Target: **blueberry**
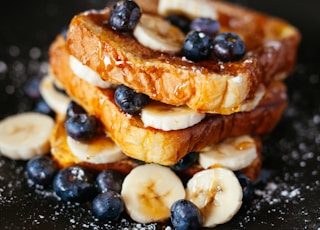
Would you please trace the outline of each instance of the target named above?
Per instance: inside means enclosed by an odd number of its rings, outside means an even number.
[[[121,172],[114,170],[103,170],[103,171],[99,173],[96,179],[98,189],[101,193],[112,190],[117,192],[120,193],[124,176]]]
[[[31,99],[37,100],[41,99],[41,94],[39,88],[40,83],[41,81],[41,77],[37,75],[36,75],[27,80],[27,81],[24,86],[24,91],[27,97],[29,97]]]
[[[242,187],[243,193],[243,201],[246,202],[250,201],[252,199],[253,195],[253,186],[251,181],[246,175],[239,171],[238,171],[234,173],[237,177]]]
[[[198,159],[199,153],[195,152],[191,152],[179,160],[175,165],[171,166],[171,168],[175,171],[176,171],[180,172],[185,170],[191,167]]]
[[[206,34],[202,32],[198,31],[190,31],[186,36],[183,46],[184,55],[190,60],[195,61],[199,61],[204,60],[209,58],[211,54],[212,42],[212,38]]]
[[[212,52],[215,57],[219,60],[224,62],[240,60],[244,55],[246,51],[246,47],[243,41],[237,34],[230,32],[225,32],[227,33],[222,33],[217,35],[213,40],[213,48]]]
[[[61,34],[63,37],[65,41],[67,39],[68,27],[68,26],[64,26],[61,30]]]
[[[26,166],[26,170],[28,178],[34,183],[38,185],[46,186],[52,183],[52,181],[54,177],[58,170],[58,166],[54,160],[50,157],[45,155],[45,156],[40,155],[42,156],[38,156],[34,157],[27,162]]]
[[[117,221],[124,210],[124,204],[122,199],[119,193],[110,190],[106,192],[98,194],[93,200],[92,203],[92,212],[95,217],[102,221]]]
[[[209,18],[204,18],[200,17],[193,20],[190,25],[190,30],[200,31],[205,33],[211,37],[216,35],[220,29],[220,23],[216,20]]]
[[[86,114],[86,112],[84,108],[74,101],[71,101],[68,106],[67,109],[67,113],[66,111],[67,117],[74,117],[76,115],[82,114]]]
[[[120,108],[123,111],[129,114],[135,114],[139,113],[144,106],[148,103],[149,99],[147,95],[140,93],[135,92],[134,90],[124,85],[120,85],[116,88],[115,92],[114,97],[116,103]]]
[[[191,20],[183,15],[177,14],[169,14],[165,19],[173,25],[177,27],[186,34],[190,31],[190,24]]]
[[[122,32],[129,32],[133,30],[138,22],[141,16],[141,10],[139,6],[133,1],[127,0],[123,1],[120,1],[115,4],[112,9],[110,13],[110,17],[109,22],[112,28],[113,29]]]
[[[34,111],[37,112],[48,115],[54,118],[55,117],[55,113],[52,109],[46,102],[45,100],[41,99],[38,101],[37,101],[35,106]]]
[[[85,141],[90,140],[95,136],[97,135],[99,128],[99,123],[96,117],[86,114],[77,114],[73,116],[66,119],[65,124],[65,128],[68,135],[74,139],[80,141]]]
[[[173,203],[170,210],[170,216],[171,222],[173,226],[176,230],[187,230],[200,229],[203,221],[200,211],[195,204],[188,200],[182,199],[180,199]]]
[[[54,178],[53,183],[53,189],[57,196],[58,196],[64,201],[79,202],[79,203],[91,200],[97,193],[96,190],[93,174],[89,171],[82,167],[78,166],[70,166],[59,171]]]

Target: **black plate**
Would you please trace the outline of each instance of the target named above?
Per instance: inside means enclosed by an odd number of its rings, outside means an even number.
[[[299,56],[296,71],[286,80],[290,99],[288,107],[280,123],[264,145],[263,152],[265,157],[263,166],[262,177],[255,186],[255,195],[251,204],[246,206],[228,223],[214,229],[320,229],[320,204],[319,200],[320,188],[320,155],[319,151],[320,135],[320,75],[319,67],[320,39],[319,35],[320,23],[320,18],[318,14],[320,4],[319,0],[294,1],[288,0],[252,1],[240,0],[236,2],[264,12],[284,18],[296,26],[301,30],[303,37],[299,50]],[[50,43],[54,38],[68,23],[72,16],[76,13],[86,9],[103,7],[108,1],[84,0],[58,0],[34,1],[7,1],[5,6],[0,7],[0,119],[8,115],[31,109],[34,104],[25,97],[23,87],[27,79],[35,75],[41,75],[47,64],[47,50]],[[146,226],[132,224],[125,219],[118,223],[102,224],[93,219],[87,204],[82,205],[68,204],[58,201],[52,192],[34,188],[29,186],[24,173],[25,162],[19,161],[12,161],[0,156],[0,229],[122,229],[126,226],[130,229],[141,226],[145,229],[158,229],[161,225],[150,225]]]

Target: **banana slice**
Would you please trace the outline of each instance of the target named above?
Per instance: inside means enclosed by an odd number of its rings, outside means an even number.
[[[250,165],[257,156],[257,151],[254,139],[246,135],[237,137],[231,138],[226,139],[220,143],[206,148],[199,154],[199,163],[202,167],[206,169],[212,167],[216,165],[222,166],[231,170],[234,171],[242,169]]]
[[[149,104],[141,110],[141,118],[143,122],[145,127],[151,127],[162,130],[166,131],[173,130],[178,130],[190,127],[198,123],[205,118],[205,114],[199,113],[193,110],[186,106],[173,106],[161,103],[154,102]]]
[[[238,111],[249,111],[256,107],[259,103],[265,94],[266,93],[266,89],[265,86],[262,85],[261,84],[255,93],[254,96],[251,100],[247,100],[246,102],[241,105],[241,109]]]
[[[113,85],[110,82],[102,80],[99,74],[92,69],[85,65],[72,55],[70,55],[69,58],[69,63],[71,68],[75,75],[86,81],[92,85],[101,88],[109,88]]]
[[[81,161],[96,164],[101,164],[113,162],[123,159],[126,157],[122,152],[119,146],[116,145],[109,137],[103,136],[95,138],[91,141],[87,143],[88,142],[80,142],[75,140],[69,136],[67,136],[67,143],[72,153]]]
[[[243,195],[242,188],[235,174],[230,170],[223,168],[213,168],[204,170],[197,173],[188,181],[186,191],[186,198],[194,203],[200,210],[204,218],[203,227],[212,227],[229,221],[239,210],[242,204],[242,199]]]
[[[18,160],[26,160],[38,155],[44,154],[49,152],[50,146],[49,139],[54,126],[54,119],[47,115],[42,114],[33,112],[27,112],[10,116],[0,121],[0,153],[7,157],[11,159]]]
[[[60,92],[55,89],[53,83],[54,83],[54,79],[50,75],[46,75],[41,81],[40,86],[40,92],[43,98],[50,107],[58,114],[65,114],[68,106],[71,101],[71,99],[66,95]]]
[[[166,167],[155,164],[144,164],[146,165],[139,166],[133,169],[126,177],[123,182],[121,194],[125,204],[126,210],[132,219],[140,223],[159,222],[168,219],[170,215],[170,207],[176,200],[185,198],[185,190],[181,181],[172,170]]]
[[[133,32],[134,37],[143,45],[149,48],[157,51],[166,52],[170,52],[177,53],[182,49],[183,43],[185,36],[181,30],[171,24],[160,17],[153,15],[146,14],[142,14],[140,19]]]
[[[176,1],[168,0],[159,0],[158,9],[158,14],[165,16],[166,16],[172,13],[182,14],[187,16],[191,18],[192,19],[199,17],[205,17],[215,19],[217,19],[217,13],[213,7],[211,6],[213,5],[208,5],[208,1],[204,0],[174,0]]]

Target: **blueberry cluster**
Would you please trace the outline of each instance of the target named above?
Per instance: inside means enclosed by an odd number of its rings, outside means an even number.
[[[91,202],[91,207],[93,215],[98,219],[102,221],[115,221],[119,219],[124,210],[124,204],[120,194],[120,192],[124,175],[118,171],[112,170],[106,170],[102,171],[97,175],[92,171],[81,166],[71,166],[66,168],[60,169],[55,161],[50,156],[44,155],[46,156],[37,156],[28,161],[26,167],[26,172],[29,179],[34,184],[46,187],[52,186],[54,192],[62,201],[69,202],[76,202],[78,203]]]
[[[242,58],[246,51],[245,45],[242,39],[236,34],[232,32],[227,32],[219,33],[220,27],[220,23],[216,20],[209,18],[197,18],[191,21],[184,16],[180,15],[172,15],[167,17],[168,21],[177,26],[186,33],[186,37],[184,41],[183,48],[183,52],[186,57],[190,60],[195,61],[208,60],[211,56],[216,60],[225,62],[232,61],[236,61]]]
[[[125,175],[118,171],[109,169],[96,173],[82,166],[76,165],[60,169],[55,161],[48,155],[43,156],[36,156],[28,161],[26,167],[26,172],[29,179],[33,184],[40,185],[44,187],[48,187],[52,186],[54,192],[62,201],[82,203],[87,202],[91,203],[91,210],[94,216],[101,221],[118,221],[124,211],[124,203],[120,194]],[[173,226],[176,230],[199,229],[202,225],[203,220],[200,210],[190,200],[182,199],[177,201],[170,207],[170,219]],[[250,181],[242,172],[235,172],[243,188],[243,201],[248,202],[252,196],[253,187]],[[171,168],[178,171],[187,169],[197,158],[198,153],[191,153]]]
[[[246,47],[243,41],[236,33],[230,32],[224,32],[219,34],[220,27],[220,23],[216,20],[209,18],[202,18],[202,17],[191,20],[184,15],[172,14],[166,17],[167,21],[181,29],[186,35],[183,46],[183,53],[187,59],[194,61],[200,61],[209,59],[211,56],[216,60],[225,62],[236,61],[242,58],[246,51]],[[134,1],[128,0],[116,2],[111,11],[109,22],[112,29],[121,32],[132,32],[139,21],[142,13],[140,8]]]

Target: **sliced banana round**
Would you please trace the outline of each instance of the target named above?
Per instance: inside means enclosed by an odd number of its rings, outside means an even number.
[[[203,227],[212,227],[229,221],[239,210],[242,204],[242,199],[243,195],[242,188],[235,174],[230,170],[223,168],[213,168],[204,170],[197,173],[188,181],[186,191],[186,198],[194,203],[200,210],[204,218]]]
[[[27,112],[9,116],[6,118],[0,121],[0,153],[7,157],[11,159],[18,160],[26,160],[31,158],[37,155],[41,155],[49,152],[50,148],[50,144],[49,139],[54,126],[54,119],[47,115],[42,114],[33,112]]]
[[[67,136],[67,143],[71,151],[76,157],[79,161],[86,162],[96,164],[102,164],[106,163],[115,162],[119,160],[124,159],[126,156],[122,151],[119,146],[117,146],[108,136],[103,136],[95,138],[89,142],[80,142],[75,140],[69,136]]]
[[[122,187],[121,195],[124,201],[125,206],[128,213],[132,219],[140,223],[159,222],[168,219],[170,215],[170,207],[176,200],[185,198],[185,189],[180,179],[176,175],[176,174],[167,167],[151,163],[139,166],[133,169],[125,178]]]
[[[102,80],[99,74],[95,71],[89,67],[85,65],[75,57],[72,55],[70,55],[69,58],[69,63],[71,68],[75,75],[76,75],[80,78],[86,81],[92,85],[101,88],[109,88],[113,85],[110,82]]]
[[[71,98],[67,96],[67,95],[56,90],[54,86],[54,80],[52,76],[48,75],[41,80],[39,89],[41,94],[43,98],[49,106],[51,108],[58,114],[65,114],[68,106],[71,101]]]
[[[221,142],[217,144],[205,148],[199,155],[199,163],[202,167],[206,169],[218,165],[229,169],[234,171],[242,169],[250,165],[257,156],[257,150],[254,139],[248,135],[244,135],[238,137],[228,138]]]
[[[208,5],[208,1],[206,0],[174,0],[176,1],[168,0],[159,0],[158,7],[158,13],[161,15],[166,16],[172,13],[182,14],[187,16],[193,19],[199,17],[205,17],[215,19],[217,19],[217,13],[215,9],[214,9],[212,5]]]
[[[190,127],[198,123],[205,118],[205,114],[197,112],[186,106],[174,106],[156,102],[152,102],[142,109],[141,114],[141,119],[143,122],[145,127],[151,127],[162,130],[166,131],[173,130],[178,130]]]
[[[140,19],[133,32],[134,37],[144,46],[157,51],[177,53],[182,49],[183,43],[185,36],[182,31],[175,26],[166,21],[162,18],[155,15],[143,14]]]

